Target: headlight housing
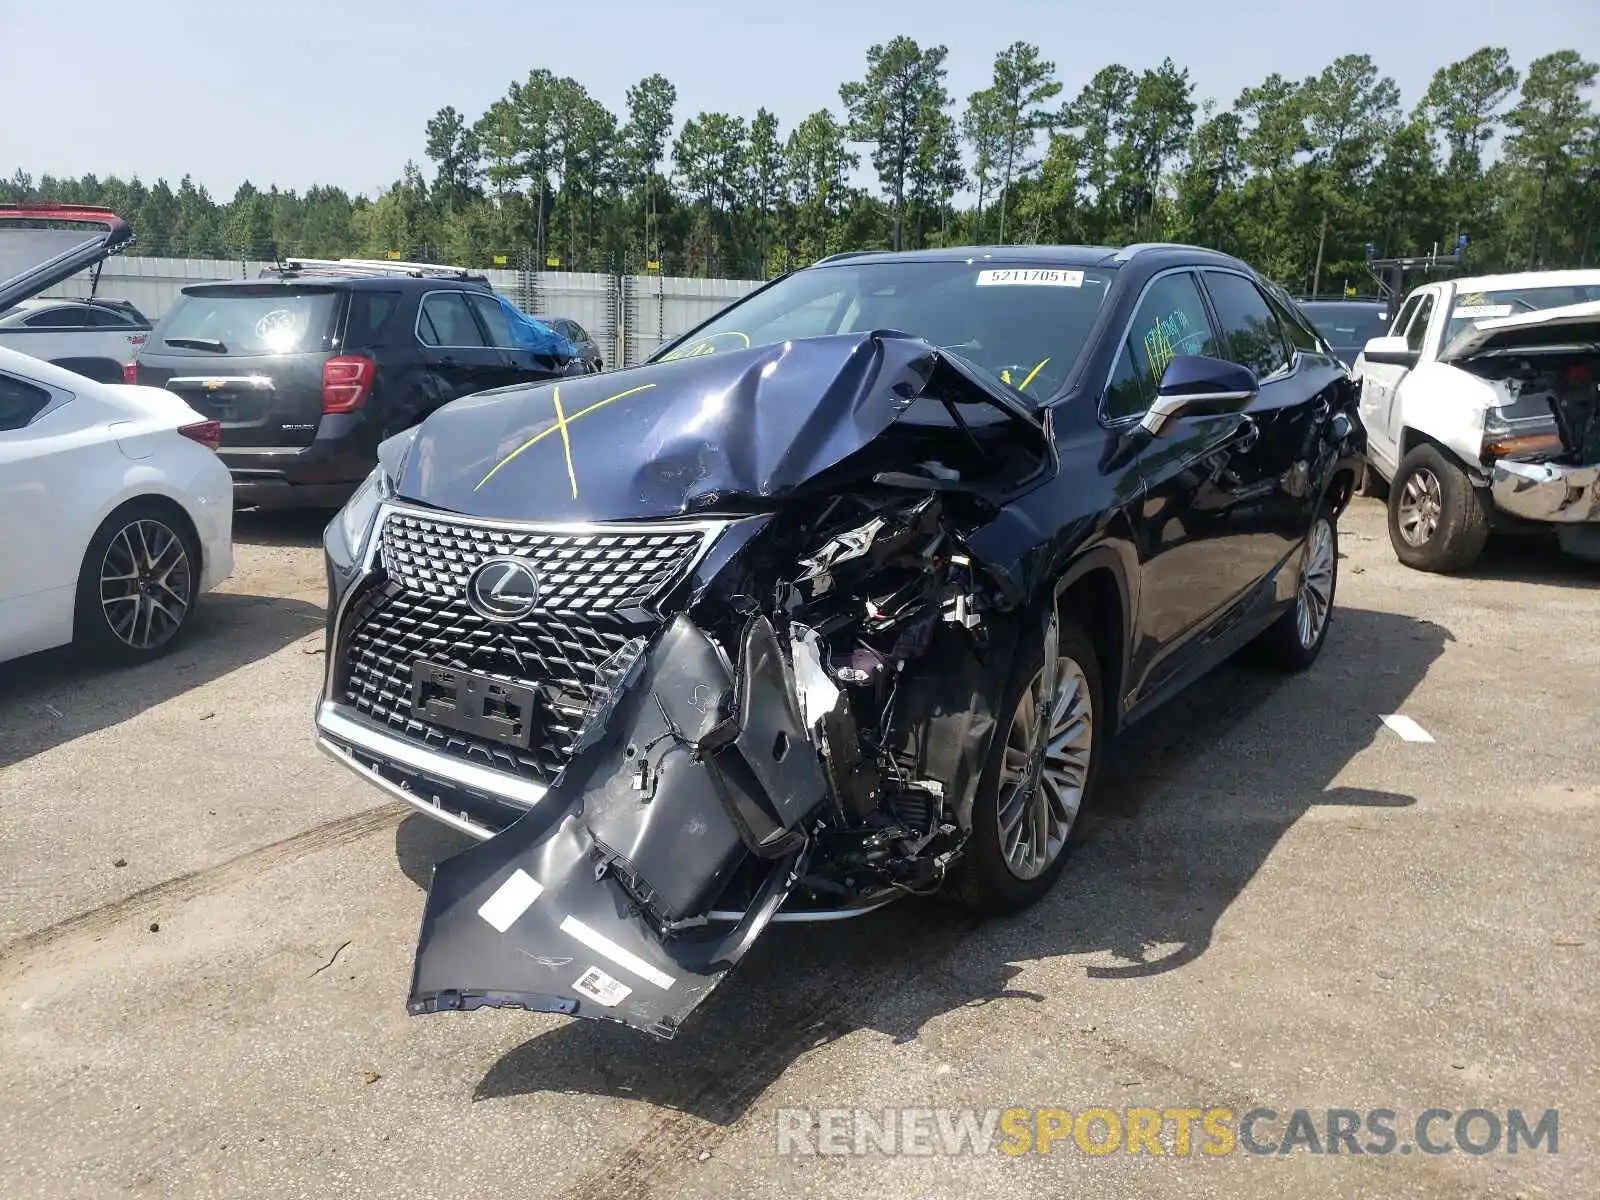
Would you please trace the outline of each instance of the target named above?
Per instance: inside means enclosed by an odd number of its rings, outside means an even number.
[[[360,560],[374,524],[374,519],[381,504],[393,494],[393,483],[385,470],[380,465],[372,471],[338,513],[336,520],[345,545],[350,551],[353,559]]]

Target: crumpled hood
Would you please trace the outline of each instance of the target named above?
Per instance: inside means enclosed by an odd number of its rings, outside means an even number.
[[[938,375],[937,391],[964,405],[976,401],[1038,428],[1026,405],[922,340],[892,331],[813,338],[481,393],[446,405],[423,422],[395,484],[398,495],[430,506],[478,516],[559,521],[646,519],[779,499],[871,442],[905,413]]]
[[[1482,354],[1505,350],[1532,349],[1567,343],[1600,343],[1600,300],[1478,321],[1460,332],[1439,354],[1439,362],[1457,362]]]

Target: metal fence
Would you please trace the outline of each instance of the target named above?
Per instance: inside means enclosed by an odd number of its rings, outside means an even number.
[[[493,287],[531,315],[574,319],[599,343],[607,369],[636,364],[664,342],[687,331],[760,285],[760,281],[545,271],[489,270],[483,272]],[[114,256],[104,262],[97,295],[131,302],[153,320],[160,318],[186,285],[207,281],[257,277],[268,262]],[[91,282],[86,272],[45,293],[50,296],[87,296]]]

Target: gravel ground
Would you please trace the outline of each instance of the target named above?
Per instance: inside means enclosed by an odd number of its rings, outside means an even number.
[[[319,519],[240,517],[237,575],[202,605],[187,645],[159,664],[111,675],[48,654],[0,669],[0,1195],[76,1196],[1028,1197],[1561,1197],[1591,1195],[1600,1171],[1600,977],[1594,865],[1600,855],[1600,573],[1538,546],[1498,546],[1470,577],[1427,577],[1395,563],[1376,503],[1360,500],[1344,520],[1339,607],[1325,654],[1309,674],[1283,681],[1229,665],[1114,746],[1084,838],[1052,896],[1022,917],[980,924],[935,903],[908,902],[846,926],[775,929],[672,1044],[614,1026],[511,1011],[406,1017],[410,957],[431,865],[464,847],[458,838],[381,797],[314,751],[309,720],[322,669]],[[1087,1154],[1067,1135],[1047,1153],[983,1153],[805,1154],[852,1145],[779,1138],[800,1109],[1013,1109],[1274,1109],[1253,1131],[1258,1144],[1277,1145],[1298,1108],[1326,1135],[1326,1109],[1392,1109],[1402,1146],[1425,1109],[1559,1112],[1558,1151],[1411,1153],[1198,1154]],[[1435,741],[1405,742],[1379,719],[1411,716]]]

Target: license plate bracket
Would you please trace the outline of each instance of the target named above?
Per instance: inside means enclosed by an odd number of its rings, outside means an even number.
[[[477,673],[415,659],[412,665],[411,711],[416,718],[457,731],[521,749],[529,748],[533,715],[538,689]]]

